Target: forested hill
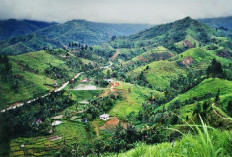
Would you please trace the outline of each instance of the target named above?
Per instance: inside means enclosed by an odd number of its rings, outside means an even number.
[[[44,47],[55,48],[60,48],[65,45],[71,42],[76,42],[90,45],[99,44],[106,42],[110,40],[112,36],[120,36],[129,35],[137,32],[146,28],[152,27],[150,25],[132,24],[115,24],[99,23],[91,22],[83,20],[73,20],[65,23],[53,25],[49,27],[39,30],[31,34],[19,36],[6,40],[0,42],[0,46],[1,48],[0,53],[9,54],[18,54],[43,49]]]
[[[14,37],[21,35],[28,34],[37,31],[37,30],[57,24],[58,23],[52,22],[37,21],[29,20],[22,20],[10,19],[8,20],[0,20],[0,40],[3,40]]]
[[[232,16],[228,16],[230,17],[223,17],[215,18],[211,18],[199,19],[199,22],[200,20],[203,24],[204,23],[209,26],[215,28],[222,33],[227,36],[231,38],[232,40]]]
[[[200,46],[205,45],[209,43],[213,37],[218,36],[220,35],[217,31],[202,23],[189,17],[185,18],[171,23],[159,25],[132,35],[128,37],[122,38],[118,38],[118,39],[111,42],[113,46],[113,47],[117,48],[118,47],[122,48],[143,47],[151,48],[159,46],[163,46],[167,48],[175,51],[179,53],[184,51],[187,47],[191,48],[195,46]]]
[[[206,24],[215,28],[222,27],[226,28],[227,29],[231,29],[232,31],[232,16],[230,16],[228,17],[211,18],[203,18],[198,20]]]

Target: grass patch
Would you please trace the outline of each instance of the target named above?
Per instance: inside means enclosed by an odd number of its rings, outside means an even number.
[[[121,118],[125,118],[128,114],[132,112],[136,112],[137,113],[141,108],[142,107],[141,104],[147,100],[147,98],[151,96],[151,92],[152,93],[156,96],[154,97],[163,97],[163,93],[152,90],[148,88],[143,87],[136,85],[128,84],[130,83],[119,82],[119,87],[115,88],[123,92],[123,96],[122,100],[117,100],[116,103],[113,108],[109,111],[110,116],[115,116]]]

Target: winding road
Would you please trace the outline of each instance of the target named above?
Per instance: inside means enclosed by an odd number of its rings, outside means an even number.
[[[1,112],[4,112],[8,110],[14,109],[18,107],[20,107],[24,105],[24,103],[20,102],[19,103],[15,103],[6,108],[1,110]],[[39,98],[43,98],[48,96],[52,93],[50,92],[46,94],[37,98],[32,99],[27,101],[26,103],[28,103],[28,104],[33,102],[39,99]],[[60,87],[55,90],[54,91],[54,92],[58,92],[64,89],[69,83],[69,81],[66,82]],[[85,72],[80,72],[78,73],[74,76],[74,78],[70,79],[74,81],[76,79],[83,73]],[[102,68],[107,69],[111,67],[113,64],[110,60],[109,63],[109,65],[107,66],[99,67]],[[75,57],[77,56],[75,56],[69,52],[68,52],[70,55]]]
[[[1,110],[1,112],[4,112],[8,110],[15,109],[16,107],[20,107],[24,105],[24,103],[20,103],[22,102],[15,104],[11,105],[7,108]],[[34,99],[29,100],[25,103],[31,103],[39,99],[39,98],[43,98],[49,96],[51,93],[52,92],[48,93],[44,95]],[[55,90],[54,91],[54,92],[58,92],[64,89],[69,83],[69,81],[68,81],[65,83],[60,87]],[[81,73],[77,73],[74,77],[75,78],[72,78],[73,81],[79,77],[82,73],[85,73],[83,72],[79,72]]]

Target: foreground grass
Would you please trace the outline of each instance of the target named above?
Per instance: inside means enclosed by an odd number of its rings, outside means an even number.
[[[232,143],[231,132],[227,131],[220,131],[216,129],[211,128],[207,126],[202,122],[202,126],[196,126],[198,125],[193,126],[197,131],[196,130],[197,135],[188,134],[184,134],[182,139],[176,141],[172,143],[167,142],[155,145],[153,145],[139,144],[136,148],[129,151],[128,152],[119,154],[119,157],[167,157],[171,156],[202,157],[206,157],[227,156],[231,156],[232,150],[231,151]]]

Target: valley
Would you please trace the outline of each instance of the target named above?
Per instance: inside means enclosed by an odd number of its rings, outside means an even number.
[[[190,16],[170,23],[152,26],[148,25],[119,25],[89,22],[82,20],[75,20],[60,24],[53,24],[45,28],[38,29],[34,33],[13,37],[0,41],[1,48],[0,55],[0,70],[1,74],[0,81],[0,122],[0,156],[137,156],[231,156],[232,104],[232,42],[230,37],[222,32],[201,22],[202,20],[194,20]],[[124,31],[133,27],[135,31]]]

